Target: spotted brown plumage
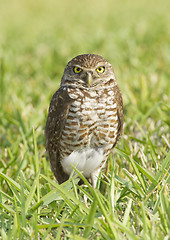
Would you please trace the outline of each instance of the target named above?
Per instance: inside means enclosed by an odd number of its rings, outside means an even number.
[[[46,126],[46,148],[49,153],[52,171],[59,183],[61,183],[67,180],[72,171],[71,165],[75,166],[81,171],[87,179],[91,179],[93,187],[95,187],[99,170],[104,167],[107,158],[120,138],[123,128],[123,103],[121,94],[119,89],[110,63],[100,56],[92,54],[84,54],[73,58],[67,65],[64,72],[59,90],[53,95],[50,105]]]

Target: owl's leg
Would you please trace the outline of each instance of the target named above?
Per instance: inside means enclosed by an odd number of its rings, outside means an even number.
[[[91,177],[92,185],[93,188],[96,188],[98,178],[101,168],[98,168],[98,169],[91,173]]]

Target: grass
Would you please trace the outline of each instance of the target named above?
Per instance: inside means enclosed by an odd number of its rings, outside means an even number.
[[[56,2],[52,0],[22,1],[0,1],[0,96],[1,100],[0,115],[0,159],[0,239],[74,239],[78,240],[89,239],[169,239],[170,218],[169,191],[169,185],[170,145],[169,141],[170,109],[169,104],[170,80],[170,26],[169,1],[163,0],[158,2],[152,1],[108,1],[71,1],[65,0]],[[100,54],[112,63],[124,98],[124,111],[125,119],[124,134],[110,159],[109,172],[105,179],[101,178],[102,190],[94,189],[87,183],[87,187],[77,185],[77,177],[61,185],[57,184],[51,171],[48,157],[45,153],[45,144],[44,129],[46,121],[48,106],[52,95],[59,85],[62,74],[67,61],[81,53],[95,53]]]

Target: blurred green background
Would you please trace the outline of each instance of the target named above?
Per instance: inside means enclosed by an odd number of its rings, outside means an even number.
[[[131,81],[136,84],[134,80],[130,80],[135,77],[136,83],[141,75],[149,74],[148,81],[151,81],[151,75],[158,75],[160,79],[163,71],[166,82],[170,73],[169,63],[170,61],[170,35],[170,15],[167,10],[170,6],[169,1],[129,1],[114,1],[109,0],[103,1],[99,0],[71,1],[66,0],[60,1],[49,0],[48,2],[44,0],[31,1],[23,0],[18,1],[16,0],[7,1],[0,0],[0,56],[7,68],[7,75],[10,73],[13,77],[6,76],[5,83],[9,88],[11,85],[16,89],[15,84],[20,84],[24,87],[23,92],[27,92],[30,84],[34,87],[33,91],[41,91],[41,84],[50,90],[51,85],[51,81],[59,81],[66,63],[73,57],[81,53],[96,53],[100,54],[112,63],[122,88],[126,92],[126,83],[130,84]]]

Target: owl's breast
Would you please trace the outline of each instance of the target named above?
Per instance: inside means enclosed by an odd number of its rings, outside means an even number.
[[[117,106],[112,88],[108,88],[106,89],[102,89],[97,91],[97,95],[93,110],[97,117],[95,117],[96,121],[95,124],[95,128],[93,129],[93,133],[91,139],[91,145],[95,148],[103,148],[104,150],[104,154],[107,156],[110,152],[113,147],[113,146],[116,141],[117,134],[118,130],[118,123]],[[93,119],[93,114],[92,117]]]
[[[64,127],[61,136],[59,145],[61,158],[63,159],[69,155],[75,150],[79,150],[83,149],[89,145],[89,127],[92,123],[92,121],[87,117],[87,113],[83,112],[83,99],[85,98],[85,94],[82,90],[70,88],[72,89],[67,89],[69,97],[73,100],[72,101],[70,105]]]
[[[117,106],[114,100],[114,93],[111,89],[106,89],[102,91],[93,91],[89,92],[78,89],[71,89],[67,91],[70,97],[70,98],[74,99],[70,106],[65,124],[60,140],[60,144],[61,154],[63,158],[64,158],[70,154],[76,149],[79,150],[90,147],[96,149],[104,149],[104,154],[108,154],[114,143],[116,139],[118,128]]]

